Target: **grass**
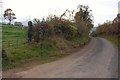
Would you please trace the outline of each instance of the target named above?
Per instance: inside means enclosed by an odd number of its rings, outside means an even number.
[[[24,29],[20,27],[15,27],[11,25],[3,25],[3,29],[2,30],[4,31],[3,35],[4,33],[3,39],[4,37],[4,41],[3,45],[4,43],[5,54],[7,55],[8,59],[8,60],[3,59],[2,62],[3,60],[3,66],[2,64],[3,70],[5,70],[10,69],[16,67],[21,66],[21,64],[26,65],[26,63],[34,62],[33,65],[37,60],[38,62],[39,63],[44,63],[53,61],[63,57],[69,54],[74,48],[74,46],[78,45],[82,45],[87,42],[89,38],[87,34],[88,33],[84,33],[80,38],[75,39],[72,41],[68,41],[66,40],[62,37],[54,36],[47,39],[43,41],[38,42],[40,43],[31,42],[29,45],[27,42],[27,29]]]
[[[3,32],[4,36],[3,35],[4,45],[5,43],[4,47],[7,48],[9,47],[10,49],[13,45],[15,48],[18,44],[19,46],[24,44],[26,41],[26,35],[27,31],[28,30],[17,27],[13,27],[12,25],[3,25],[3,29],[4,33]]]

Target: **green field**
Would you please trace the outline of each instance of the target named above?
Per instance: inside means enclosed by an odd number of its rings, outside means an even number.
[[[19,28],[21,27],[16,27],[5,25],[3,25],[3,36],[4,34],[3,38],[4,44],[4,48],[10,48],[14,47],[12,48],[17,47],[23,45],[24,42],[25,44],[25,42],[27,38],[26,39],[26,34],[27,30],[25,29]]]

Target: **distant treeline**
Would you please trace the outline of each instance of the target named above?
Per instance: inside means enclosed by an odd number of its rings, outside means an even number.
[[[120,36],[120,28],[118,27],[120,27],[118,23],[119,19],[117,16],[113,21],[108,21],[100,25],[99,24],[96,30],[93,35],[95,36],[104,34],[111,35],[118,37]]]

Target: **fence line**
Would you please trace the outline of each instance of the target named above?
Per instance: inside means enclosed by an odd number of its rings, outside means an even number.
[[[13,36],[14,37],[19,35],[3,35],[6,36]]]
[[[1,40],[0,39],[1,43],[3,41],[4,42],[13,41],[17,41],[15,39],[11,39],[9,40],[3,40],[5,41]],[[23,41],[21,40],[20,40],[18,41]],[[26,40],[27,40],[27,39],[26,38]]]
[[[15,32],[16,34],[16,31],[13,31],[5,30],[4,30],[0,31],[0,32],[4,31],[2,32]],[[22,33],[21,32],[21,31],[17,31],[18,32]]]
[[[11,30],[0,30],[0,32],[2,32],[3,35],[0,35],[0,36],[2,36],[2,42],[4,46],[3,47],[4,50],[8,50],[15,47],[15,48],[19,48],[22,47],[26,45],[27,35],[26,32],[27,30],[20,29],[24,31],[19,31],[20,28],[22,27],[18,27],[16,28],[13,26],[12,28],[10,27],[11,29],[13,28],[14,29],[15,28],[15,30],[14,31],[11,31]],[[12,33],[11,32],[14,32],[14,34]],[[5,33],[5,32],[8,32],[8,33]],[[25,33],[24,35],[23,33]],[[9,38],[12,37],[12,38]],[[20,38],[22,38],[20,39]],[[24,32],[25,31],[25,32]],[[10,33],[9,32],[10,32]],[[8,33],[9,33],[9,34]],[[11,47],[12,46],[12,47]]]
[[[11,47],[11,48],[9,47],[8,47],[3,50],[8,50],[12,48],[18,48],[18,47]],[[25,46],[27,45],[23,45],[19,46],[20,47],[19,48],[24,46]]]
[[[4,42],[5,43],[10,43],[8,45],[12,44],[16,44],[16,43]],[[23,44],[25,42],[18,42]]]

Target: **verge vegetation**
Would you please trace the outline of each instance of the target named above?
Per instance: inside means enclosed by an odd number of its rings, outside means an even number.
[[[4,43],[3,41],[4,46],[3,51],[3,70],[13,68],[17,66],[20,66],[20,64],[28,63],[31,61],[37,60],[38,61],[41,63],[43,63],[53,61],[58,59],[67,55],[76,48],[81,47],[86,44],[89,40],[89,35],[90,31],[93,26],[92,22],[92,18],[91,11],[88,6],[79,5],[78,8],[78,13],[77,11],[74,15],[74,11],[69,11],[68,9],[59,17],[55,15],[51,16],[53,15],[48,16],[47,19],[43,19],[41,22],[40,20],[35,18],[33,22],[33,27],[32,32],[33,36],[32,37],[32,42],[28,43],[27,40],[27,28],[16,27],[12,25],[3,25]],[[65,17],[67,12],[70,14],[68,19],[62,18]]]

